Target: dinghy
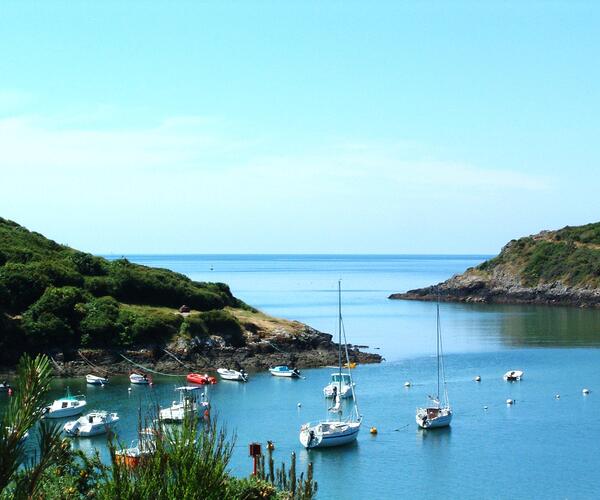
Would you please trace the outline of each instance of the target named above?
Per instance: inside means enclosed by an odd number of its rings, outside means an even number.
[[[119,420],[117,413],[109,413],[105,411],[94,411],[83,416],[76,420],[68,422],[64,425],[63,429],[66,434],[75,437],[87,437],[94,436],[106,433],[113,428]]]
[[[62,398],[55,400],[50,406],[46,407],[45,418],[60,418],[69,417],[81,414],[85,408],[87,404],[84,398],[84,396],[80,395],[73,396],[67,387],[66,395]]]
[[[512,370],[507,372],[503,375],[503,379],[506,381],[520,381],[523,375],[523,371],[519,370]]]
[[[299,436],[300,443],[307,449],[331,447],[345,445],[356,441],[361,426],[362,418],[359,411],[353,382],[349,367],[347,374],[342,372],[342,346],[344,346],[346,363],[350,364],[345,333],[343,326],[341,307],[341,282],[338,283],[338,371],[336,375],[337,389],[335,393],[333,406],[328,409],[329,413],[337,415],[322,421],[302,425]],[[343,418],[342,395],[342,384],[345,380],[349,388],[349,396],[352,400],[351,409],[347,417]],[[342,333],[344,342],[342,343]]]
[[[91,385],[102,386],[106,384],[109,382],[108,378],[104,377],[97,376],[92,374],[88,374],[87,376],[86,374],[86,380],[87,384]]]
[[[144,373],[132,372],[129,376],[130,381],[132,384],[139,385],[147,385],[152,383],[152,379],[148,375]]]
[[[248,380],[248,374],[243,370],[238,371],[230,369],[220,368],[216,371],[223,380],[229,380],[247,382]]]
[[[437,348],[437,392],[435,396],[429,396],[431,404],[424,408],[417,408],[415,419],[420,428],[428,429],[446,427],[450,425],[453,416],[448,397],[443,358],[442,339],[441,334],[439,304],[439,298],[436,307],[436,316],[437,330],[436,334]],[[444,405],[440,401],[440,376],[443,382]]]
[[[216,384],[217,382],[216,377],[210,376],[206,374],[191,373],[186,376],[186,380],[190,383],[201,385]]]
[[[299,378],[300,374],[299,370],[290,368],[286,365],[280,365],[268,369],[272,375],[278,377]]]

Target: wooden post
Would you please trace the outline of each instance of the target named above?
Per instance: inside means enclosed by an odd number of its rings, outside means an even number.
[[[253,476],[257,476],[257,470],[258,460],[261,455],[262,455],[261,448],[261,444],[259,443],[250,443],[249,446],[249,454],[253,459]]]

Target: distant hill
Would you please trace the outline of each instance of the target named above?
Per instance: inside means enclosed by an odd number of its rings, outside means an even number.
[[[0,365],[11,368],[23,352],[54,353],[64,368],[64,373],[85,373],[89,369],[76,353],[81,349],[96,363],[110,368],[110,372],[126,372],[129,368],[120,356],[121,351],[144,364],[170,371],[184,371],[181,359],[199,369],[209,369],[218,366],[242,366],[261,370],[271,364],[287,362],[302,366],[319,366],[333,363],[337,358],[337,346],[330,335],[319,332],[301,323],[267,316],[234,297],[226,284],[193,281],[186,276],[172,271],[134,264],[125,259],[108,260],[61,245],[12,221],[0,218]],[[353,349],[350,354],[357,362],[379,362],[382,357]],[[165,355],[165,347],[179,356]],[[179,308],[184,305],[190,309],[180,312]]]
[[[452,301],[491,303],[521,303],[567,305],[587,307],[600,306],[600,222],[574,227],[568,226],[556,231],[543,231],[537,234],[510,241],[502,250],[499,255],[440,284],[390,295],[391,299],[436,300],[438,292],[441,300]]]

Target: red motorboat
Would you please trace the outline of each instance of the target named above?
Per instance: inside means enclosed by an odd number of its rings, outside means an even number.
[[[192,373],[187,375],[186,380],[190,383],[201,385],[216,384],[218,378],[204,374]]]

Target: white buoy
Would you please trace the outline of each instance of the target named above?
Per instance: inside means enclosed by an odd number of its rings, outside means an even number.
[[[555,399],[560,399],[560,394],[556,394],[555,397]]]
[[[404,383],[404,387],[409,387],[411,386],[411,382],[409,381],[407,381]]]
[[[507,405],[511,405],[514,404],[514,400],[510,399],[507,399],[506,402]]]
[[[474,381],[479,382],[481,381],[481,377],[479,375],[475,377],[474,380]]]
[[[590,392],[590,390],[586,388],[585,387],[582,391],[582,392],[584,395],[588,395]]]
[[[485,410],[489,409],[488,408],[488,406],[486,405],[482,408]]]
[[[128,389],[128,392],[131,392],[132,390],[132,389],[130,386]]]
[[[297,405],[298,409],[299,408],[302,406],[300,402],[298,402]]]

